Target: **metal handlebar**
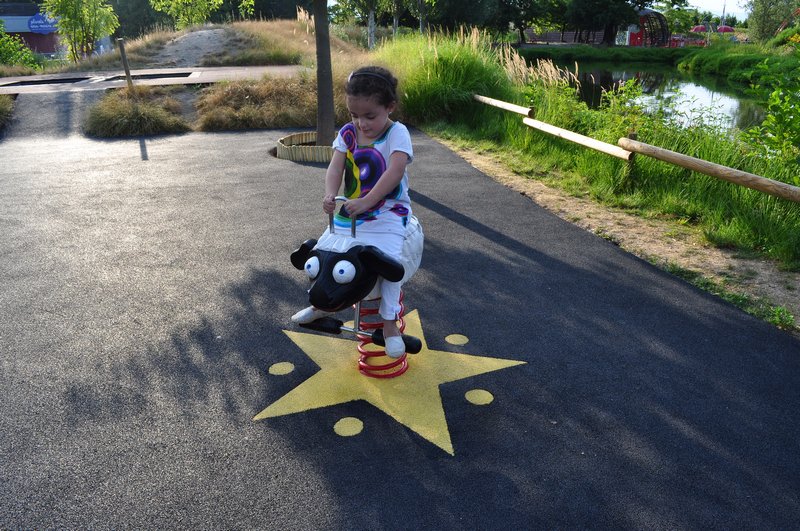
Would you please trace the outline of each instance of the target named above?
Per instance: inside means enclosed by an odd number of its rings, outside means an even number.
[[[356,236],[356,216],[351,216],[351,235],[354,239]],[[329,231],[332,235],[334,232],[334,213],[329,213]],[[337,196],[334,198],[334,202],[341,201],[343,202],[348,200],[348,198],[344,196]]]

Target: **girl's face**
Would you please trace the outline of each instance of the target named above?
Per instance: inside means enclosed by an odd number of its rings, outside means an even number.
[[[386,129],[389,123],[389,115],[395,108],[395,102],[390,103],[388,107],[380,104],[372,97],[346,95],[346,105],[350,113],[353,122],[360,134],[360,141],[372,141],[377,140]]]

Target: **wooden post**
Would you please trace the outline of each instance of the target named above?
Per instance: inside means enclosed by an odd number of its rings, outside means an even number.
[[[633,152],[627,162],[627,167],[628,175],[632,175],[634,170],[634,163],[635,155]],[[628,138],[635,141],[638,137],[638,133],[635,131],[629,131]]]
[[[128,62],[125,50],[123,38],[116,38],[122,62],[126,77],[129,92],[133,95],[133,83]]]
[[[699,159],[623,137],[618,140],[619,146],[633,152],[643,154],[676,165],[714,177],[785,199],[796,202],[800,202],[800,188],[785,183]]]

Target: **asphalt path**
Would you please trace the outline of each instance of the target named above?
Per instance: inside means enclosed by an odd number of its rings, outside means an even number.
[[[790,529],[800,521],[800,342],[557,217],[491,179],[424,134],[413,132],[416,159],[410,168],[414,206],[427,234],[422,267],[406,288],[407,308],[418,311],[429,348],[440,351],[525,361],[520,365],[439,386],[453,449],[452,455],[367,402],[355,401],[254,422],[253,416],[311,378],[320,369],[283,331],[298,331],[288,317],[304,304],[306,280],[289,262],[290,251],[325,228],[320,206],[324,168],[274,159],[269,153],[284,130],[98,141],[76,136],[10,136],[0,143],[0,528],[420,529],[507,528]],[[360,419],[365,429],[353,437],[337,436],[332,427],[345,416]],[[474,388],[489,391],[495,400],[479,407],[464,398]],[[268,369],[281,362],[295,366],[289,374],[275,375]],[[469,339],[456,344],[447,340],[454,333]]]

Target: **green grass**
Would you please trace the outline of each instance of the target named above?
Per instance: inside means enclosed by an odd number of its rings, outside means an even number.
[[[556,63],[564,64],[576,61],[587,62],[640,63],[675,65],[694,53],[695,49],[690,47],[676,48],[626,47],[598,47],[579,44],[568,46],[537,46],[525,47],[518,49],[519,54],[529,62],[533,63],[538,59],[549,59]]]
[[[136,86],[132,92],[126,88],[109,91],[104,98],[90,109],[84,128],[88,135],[104,138],[151,135],[186,132],[192,128],[181,116],[181,103],[174,98],[170,97],[166,89]]]
[[[0,131],[2,131],[11,120],[13,110],[14,100],[11,96],[7,95],[0,95]]]

